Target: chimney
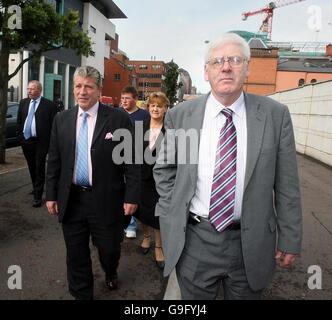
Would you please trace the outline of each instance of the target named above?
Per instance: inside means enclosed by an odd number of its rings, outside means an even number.
[[[331,43],[327,45],[326,48],[326,56],[328,56],[332,57],[332,44]]]

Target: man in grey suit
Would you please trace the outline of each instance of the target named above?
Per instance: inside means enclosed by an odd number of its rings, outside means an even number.
[[[300,252],[302,235],[302,217],[294,138],[291,118],[287,107],[266,97],[243,93],[243,85],[248,74],[248,65],[250,57],[250,49],[246,41],[236,34],[228,33],[209,45],[205,60],[205,79],[210,83],[211,93],[190,102],[185,102],[169,111],[165,119],[166,136],[154,172],[157,190],[160,195],[155,214],[160,217],[161,233],[165,256],[165,277],[176,267],[182,299],[215,299],[222,283],[225,299],[259,299],[263,290],[271,281],[276,262],[282,267],[290,267]],[[180,139],[182,130],[191,139]]]

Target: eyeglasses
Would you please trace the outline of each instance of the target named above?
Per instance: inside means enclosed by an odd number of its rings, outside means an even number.
[[[207,61],[207,64],[211,65],[212,68],[217,69],[221,68],[223,67],[225,62],[228,62],[231,67],[238,67],[242,65],[248,59],[243,58],[239,56],[226,56],[224,57],[216,58],[212,60]]]

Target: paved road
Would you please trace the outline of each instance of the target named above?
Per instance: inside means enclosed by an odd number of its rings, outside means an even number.
[[[11,165],[0,166],[0,299],[48,299],[63,300],[72,299],[67,290],[65,264],[65,249],[60,226],[53,217],[48,216],[45,207],[36,209],[31,207],[32,196],[28,194],[31,189],[27,169],[22,164],[20,152],[18,148],[10,157]],[[332,299],[332,170],[320,164],[302,156],[298,156],[301,183],[304,220],[304,232],[303,253],[292,270],[277,270],[273,283],[264,293],[264,299]],[[92,246],[95,277],[95,299],[142,299],[147,300],[162,299],[168,282],[154,264],[152,251],[146,256],[142,256],[139,250],[139,245],[143,235],[139,231],[137,239],[125,239],[122,248],[122,254],[119,271],[120,281],[120,289],[116,292],[110,292],[105,289],[103,283],[103,274],[97,260],[96,252]],[[6,284],[10,276],[7,272],[10,265],[18,265],[22,268],[23,290],[10,290]],[[319,265],[322,270],[322,290],[309,290],[307,283],[310,276],[307,271],[310,265]],[[175,281],[171,281],[166,292],[166,298],[177,299],[179,296]]]

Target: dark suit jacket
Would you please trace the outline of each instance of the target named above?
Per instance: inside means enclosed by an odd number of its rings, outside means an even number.
[[[111,139],[105,139],[106,133],[112,133],[114,136],[117,129],[127,129],[131,138],[132,126],[128,114],[122,112],[114,108],[110,108],[100,103],[90,152],[91,152],[93,183],[92,181],[93,207],[100,221],[105,224],[111,224],[124,218],[123,202],[135,204],[138,203],[140,175],[140,166],[132,163],[134,162],[117,164],[113,161],[112,154],[115,147],[119,147],[120,141],[116,141],[115,136]],[[46,184],[46,201],[58,201],[59,217],[59,222],[65,220],[67,208],[74,170],[76,139],[76,126],[78,107],[74,108],[57,114],[52,130],[47,169]],[[134,156],[134,143],[131,147],[132,153],[131,161]]]
[[[158,137],[156,142],[152,150],[150,150],[149,145],[149,141],[144,139],[143,144],[143,148],[145,152],[155,158],[156,157],[156,153],[160,148],[161,142],[165,133],[165,129],[166,128],[162,127],[161,132]],[[154,187],[153,168],[156,162],[150,163],[145,162],[147,161],[143,161],[142,170],[141,168],[142,176],[142,181],[149,182],[147,183],[152,183]],[[143,135],[145,135],[150,128],[150,125],[151,119],[149,118],[143,121]]]
[[[153,175],[153,169],[155,162],[156,155],[159,151],[160,147],[165,131],[164,127],[162,127],[161,132],[158,137],[152,150],[149,147],[149,141],[147,136],[143,142],[144,158],[143,163],[141,169],[141,190],[140,201],[138,210],[134,214],[140,221],[156,229],[159,229],[159,218],[155,216],[155,208],[157,201],[158,203],[159,196],[157,192]],[[143,135],[144,137],[149,129],[150,131],[150,118],[143,121]]]
[[[51,101],[43,97],[42,97],[35,115],[36,129],[36,133],[38,138],[39,146],[44,149],[47,154],[48,146],[49,148],[50,137],[53,120],[57,112],[56,105]],[[18,132],[19,142],[24,140],[23,132],[24,124],[28,114],[29,109],[29,105],[31,100],[30,98],[25,98],[20,101],[17,118]]]

